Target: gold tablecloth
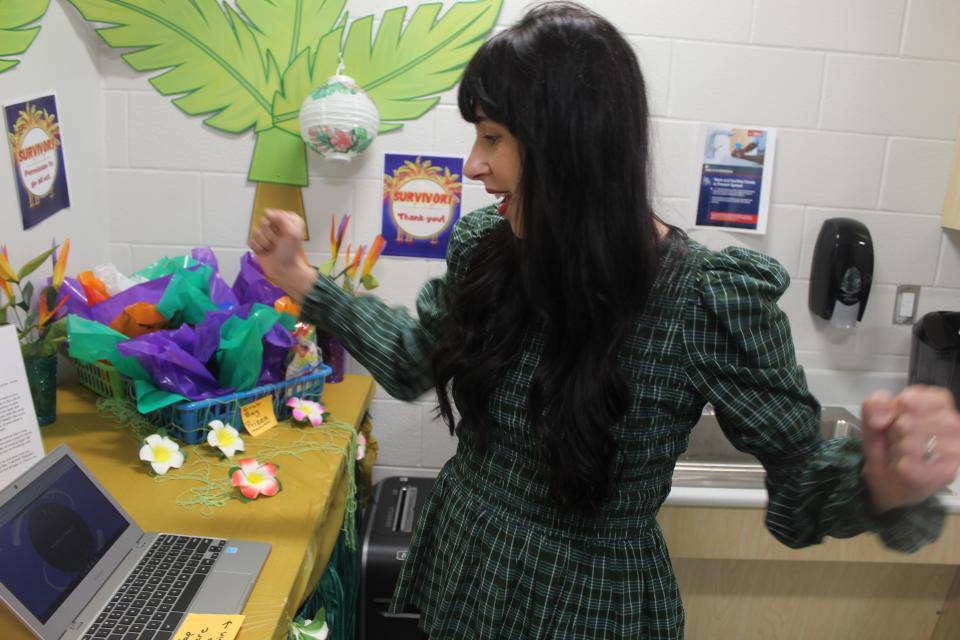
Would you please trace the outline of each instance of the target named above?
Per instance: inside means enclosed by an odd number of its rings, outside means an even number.
[[[177,498],[192,486],[189,481],[173,480],[159,483],[147,473],[149,467],[138,459],[139,444],[127,429],[118,429],[114,422],[97,415],[95,394],[79,387],[58,390],[58,420],[41,431],[46,452],[64,442],[73,450],[144,530],[265,541],[273,547],[243,612],[246,618],[238,637],[243,640],[285,639],[289,622],[322,575],[344,521],[347,482],[345,454],[310,451],[299,458],[287,455],[276,460],[283,489],[276,497],[245,503],[233,499],[225,506],[212,509],[210,515],[175,505]],[[364,431],[369,441],[367,458],[361,466],[366,478],[358,476],[357,482],[367,481],[377,452],[366,415],[375,389],[371,377],[347,375],[341,383],[324,385],[323,403],[336,419]],[[23,640],[34,637],[5,606],[0,605],[0,639]],[[283,423],[268,434],[270,440],[295,441],[303,434]],[[348,436],[344,431],[331,430],[330,439],[345,446]]]

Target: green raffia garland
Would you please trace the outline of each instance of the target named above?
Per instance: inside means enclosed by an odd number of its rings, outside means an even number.
[[[293,442],[283,442],[265,435],[255,439],[257,446],[256,458],[265,461],[272,461],[288,455],[301,461],[304,454],[315,452],[344,454],[346,458],[347,489],[343,530],[348,548],[355,551],[357,542],[355,513],[357,508],[356,483],[356,456],[358,445],[357,433],[352,425],[332,419],[319,428],[291,426],[287,421],[276,428],[297,429],[300,438]],[[212,515],[215,509],[223,506],[236,497],[236,492],[229,479],[227,471],[235,463],[228,459],[222,459],[205,443],[185,446],[192,453],[183,467],[164,475],[154,475],[154,481],[160,483],[179,480],[190,481],[200,486],[191,486],[177,497],[176,505],[188,509],[196,509],[204,516]],[[114,398],[101,398],[97,403],[98,413],[116,423],[116,428],[128,428],[138,442],[161,430],[144,418],[130,402]],[[346,447],[329,441],[332,430],[344,431],[350,436]]]

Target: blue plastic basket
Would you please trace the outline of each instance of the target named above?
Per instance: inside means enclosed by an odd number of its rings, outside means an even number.
[[[83,386],[106,398],[115,398],[124,399],[128,395],[122,377],[112,364],[105,362],[94,362],[88,363],[74,360],[78,381]]]
[[[143,415],[153,424],[165,429],[168,435],[189,444],[195,444],[205,441],[209,423],[216,419],[233,426],[239,431],[244,430],[241,417],[241,407],[272,394],[275,414],[280,421],[290,418],[292,410],[285,405],[291,397],[320,402],[325,379],[333,371],[329,366],[321,364],[318,370],[310,374],[281,382],[257,387],[250,390],[201,401],[179,403]],[[135,402],[134,385],[128,384],[128,391]]]

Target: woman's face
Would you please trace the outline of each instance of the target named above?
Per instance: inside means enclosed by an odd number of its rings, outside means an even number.
[[[519,237],[523,236],[520,214],[519,189],[522,171],[519,142],[505,126],[489,119],[478,109],[479,120],[475,124],[476,138],[464,170],[465,175],[471,179],[483,182],[487,192],[502,198],[498,209],[501,215],[508,220],[514,234]]]

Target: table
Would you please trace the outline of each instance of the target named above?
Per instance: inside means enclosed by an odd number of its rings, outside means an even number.
[[[243,640],[285,639],[290,621],[318,583],[335,546],[344,520],[347,487],[346,456],[342,453],[311,451],[298,458],[286,455],[270,460],[280,465],[279,476],[283,489],[277,496],[248,503],[232,500],[225,506],[211,509],[209,514],[175,505],[178,497],[195,484],[187,480],[157,481],[147,473],[149,467],[138,459],[139,444],[129,431],[96,413],[96,395],[78,386],[58,390],[58,420],[41,431],[46,452],[64,442],[72,449],[144,530],[265,541],[273,546],[244,610],[246,619],[238,637]],[[370,425],[367,412],[375,390],[373,379],[367,376],[347,375],[342,382],[324,386],[323,403],[335,418],[365,432],[369,441],[367,458],[363,461],[357,482],[368,482],[376,454],[376,441],[369,435]],[[0,636],[5,640],[25,640],[33,637],[6,607],[0,606]],[[265,435],[273,442],[293,442],[304,436],[301,430],[282,424]],[[322,436],[345,447],[349,435],[341,430],[330,430]],[[195,456],[214,456],[209,446],[188,447],[188,466]],[[247,435],[248,450],[258,446]]]

